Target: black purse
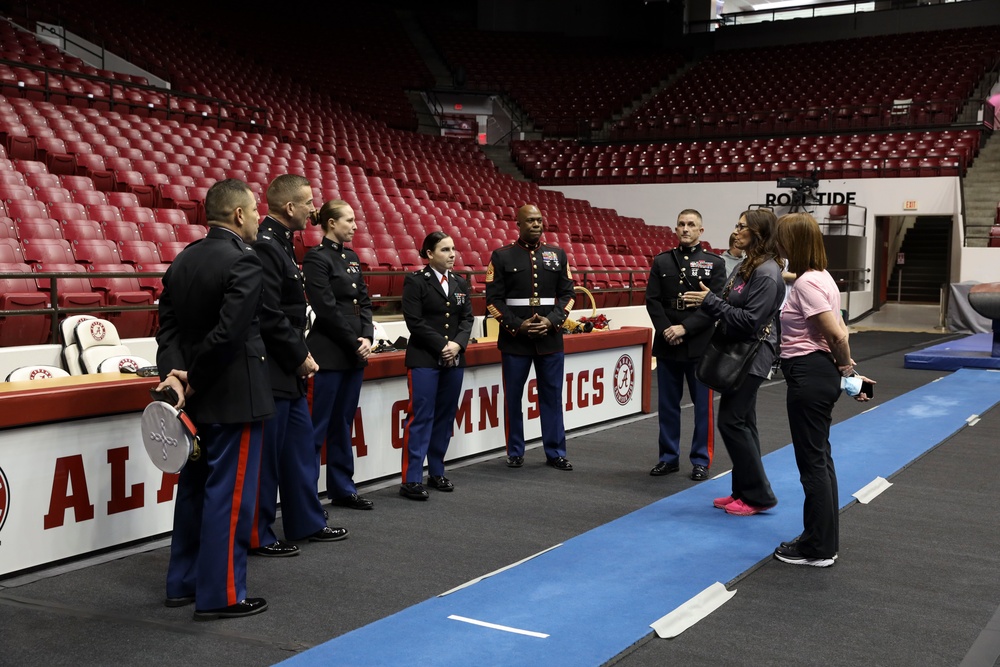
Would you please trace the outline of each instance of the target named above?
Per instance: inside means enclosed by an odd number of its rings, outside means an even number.
[[[769,336],[774,319],[773,314],[760,336],[754,339],[735,341],[729,340],[721,327],[716,324],[716,328],[699,362],[696,372],[697,379],[711,389],[723,394],[734,391],[740,387],[748,374],[751,364],[764,340]],[[722,298],[726,299],[736,277],[735,273],[726,287]]]

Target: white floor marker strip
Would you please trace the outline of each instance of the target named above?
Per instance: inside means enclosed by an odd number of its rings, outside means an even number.
[[[876,477],[874,480],[853,494],[852,494],[861,504],[867,504],[876,497],[893,485],[882,477]]]
[[[968,426],[973,426],[980,421],[980,416],[976,414],[972,414],[966,421]]]
[[[731,473],[731,469],[718,474],[711,479],[717,479],[725,476]]]
[[[530,636],[540,638],[549,638],[548,634],[541,633],[490,623],[456,615],[448,615],[449,619],[468,623],[480,626],[503,631]]]
[[[716,610],[736,594],[736,590],[728,591],[723,584],[716,582],[665,616],[652,623],[650,627],[655,631],[660,638],[667,639],[675,637]]]
[[[535,558],[547,552],[563,545],[560,543],[542,551],[521,560],[499,569],[476,578],[438,595],[437,597],[442,597],[477,583],[487,578],[505,571]]]

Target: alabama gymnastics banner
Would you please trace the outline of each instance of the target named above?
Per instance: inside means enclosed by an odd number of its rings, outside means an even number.
[[[0,433],[0,576],[170,532],[177,476],[159,472],[147,458],[140,436],[140,412],[59,423],[6,429]],[[563,408],[567,430],[642,412],[643,345],[566,354]],[[356,482],[394,476],[400,472],[402,439],[408,397],[405,377],[393,377],[365,382],[354,424],[353,443],[356,459]],[[467,368],[448,460],[504,449],[503,388],[499,363]],[[540,437],[537,395],[533,370],[523,397],[526,439]],[[319,491],[325,490],[325,471],[321,471]]]

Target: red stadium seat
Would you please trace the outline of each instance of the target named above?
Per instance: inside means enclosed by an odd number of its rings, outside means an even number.
[[[99,277],[91,276],[91,283],[95,289],[104,293],[106,306],[132,306],[153,304],[153,296],[148,290],[143,290],[137,277],[131,276]],[[124,338],[146,337],[152,334],[154,322],[154,311],[137,311],[105,312],[105,318],[112,322],[118,330],[120,336]],[[92,273],[101,272],[134,273],[135,269],[132,265],[96,263],[91,266]]]
[[[177,241],[187,243],[204,238],[207,234],[207,228],[200,225],[194,225],[186,223],[173,226]],[[306,248],[318,245],[318,241],[314,243],[305,245]],[[310,232],[309,227],[303,233]],[[319,229],[321,237],[322,232]]]
[[[22,220],[16,223],[17,233],[21,239],[64,239],[61,227],[57,221],[45,218]]]
[[[47,315],[24,315],[16,316],[0,317],[0,346],[40,345],[48,342],[51,334],[51,317]],[[49,295],[39,290],[34,280],[26,277],[0,278],[0,310],[35,310],[49,307]],[[30,275],[30,267],[23,263],[0,263],[0,272],[16,272]]]
[[[142,240],[138,223],[113,221],[102,223],[104,238],[119,243],[126,241],[137,241]]]
[[[19,241],[15,238],[0,238],[0,263],[24,263],[25,259]]]
[[[122,212],[118,207],[109,205],[91,205],[86,207],[87,213],[84,218],[96,220],[100,222],[110,222],[114,221],[123,222]]]
[[[155,264],[160,264],[160,256],[158,248],[156,244],[150,241],[138,241],[130,240],[119,242],[119,252],[123,262],[135,265],[152,263]]]
[[[74,202],[85,206],[94,205],[105,205],[108,203],[106,194],[104,192],[93,190],[89,190],[85,191],[75,191],[72,196]]]
[[[103,306],[103,295],[93,290],[88,276],[68,278],[58,278],[54,281],[47,278],[40,278],[36,279],[39,289],[51,293],[52,288],[51,283],[55,282],[56,303],[61,307],[68,308],[74,308],[78,307],[87,308]],[[60,264],[52,264],[42,263],[32,266],[34,273],[86,273],[86,267],[74,263]]]
[[[184,212],[177,209],[163,208],[153,208],[153,216],[155,221],[163,223],[180,224],[188,224],[189,220]]]
[[[98,222],[90,220],[72,220],[62,223],[62,227],[63,237],[70,241],[81,239],[105,239],[104,231]]]
[[[159,249],[162,262],[167,263],[172,262],[181,251],[185,248],[187,244],[183,242],[175,241],[173,242],[166,242],[158,244]]]
[[[16,221],[27,219],[48,218],[50,217],[48,209],[43,203],[29,199],[6,201],[7,215]]]
[[[27,262],[52,263],[58,264],[67,263],[73,263],[73,254],[70,242],[63,239],[31,239],[25,238],[20,241],[24,257]]]
[[[121,214],[124,221],[140,224],[143,223],[152,223],[156,221],[154,215],[153,209],[146,207],[136,207],[129,207],[121,208]]]
[[[68,203],[53,203],[48,205],[49,215],[50,217],[63,222],[70,220],[79,220],[92,219],[89,215],[85,206],[74,202]]]
[[[79,239],[72,242],[72,247],[75,263],[90,264],[101,264],[122,263],[115,240]]]
[[[174,242],[178,240],[175,233],[173,225],[162,223],[141,223],[139,226],[140,237],[144,240],[156,243],[163,243]]]

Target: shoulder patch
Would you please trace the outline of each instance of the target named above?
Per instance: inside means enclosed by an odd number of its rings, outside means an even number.
[[[488,283],[493,282],[495,275],[495,269],[493,265],[492,260],[487,267],[485,276],[484,281]]]

